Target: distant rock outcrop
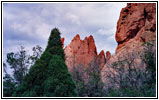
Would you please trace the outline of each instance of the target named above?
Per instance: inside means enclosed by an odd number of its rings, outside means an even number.
[[[106,60],[105,55],[103,49],[99,54],[97,58],[97,63],[100,69],[102,69],[104,66],[106,62]]]
[[[85,37],[85,39],[83,40],[81,40],[79,34],[77,34],[73,39],[70,44],[65,47],[64,49],[65,55],[65,59],[66,57],[65,61],[67,65],[69,70],[71,70],[73,66],[74,67],[75,67],[79,65],[83,65],[85,69],[86,67],[87,69],[88,64],[92,61],[96,61],[100,68],[101,69],[103,68],[105,63],[106,63],[105,54],[104,56],[104,51],[101,51],[101,52],[98,56],[97,52],[94,39],[92,35],[88,36],[90,37]]]
[[[111,58],[111,54],[108,50],[106,53],[106,60],[109,60]]]

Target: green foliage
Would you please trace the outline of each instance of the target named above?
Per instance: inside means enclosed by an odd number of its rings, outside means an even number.
[[[7,54],[7,61],[6,59],[7,63],[12,67],[9,68],[13,69],[13,75],[15,79],[18,83],[19,85],[21,83],[24,78],[24,77],[26,74],[28,70],[29,64],[29,59],[28,61],[29,56],[28,56],[26,51],[23,46],[21,46],[19,51],[17,53],[13,53],[13,52]]]
[[[86,96],[86,91],[85,80],[85,76],[84,78],[85,73],[84,66],[81,64],[79,64],[79,65],[72,68],[71,73],[72,77],[75,82],[77,88],[78,94],[81,98],[82,97]]]
[[[48,50],[49,53],[53,55],[57,55],[61,56],[64,61],[65,56],[64,54],[64,50],[61,48],[61,44],[60,46],[56,46],[52,47]]]
[[[61,39],[60,34],[61,34],[57,28],[54,28],[51,32],[51,34],[49,38],[48,43],[46,50],[55,46],[62,46],[61,41]]]
[[[7,73],[7,67],[6,63],[3,62],[3,71],[6,75]]]
[[[60,96],[58,97],[68,96],[66,97],[73,96],[77,96],[77,93],[75,85],[73,81],[72,80],[71,76],[68,71],[64,59],[64,50],[63,52],[61,41],[60,34],[57,28],[56,28],[51,31],[51,35],[50,35],[47,48],[41,56],[30,69],[29,72],[24,79],[23,83],[19,85],[16,91],[13,96],[20,96],[24,97],[28,96],[44,97],[53,97]]]
[[[67,67],[64,61],[61,57],[57,55],[53,55],[48,67],[47,73],[47,77],[48,77],[44,83],[44,94],[47,94],[44,96],[54,96],[52,97],[56,96],[60,97],[73,96],[77,96],[77,91],[74,89],[76,88],[74,82],[73,82],[71,77],[69,73],[68,72]]]
[[[142,61],[140,65],[136,64],[135,60],[137,57],[138,56],[134,53],[129,54],[131,53],[126,54],[129,56],[125,59],[118,59],[118,62],[115,62],[111,65],[113,66],[109,66],[112,70],[116,72],[116,74],[110,70],[108,70],[107,74],[110,73],[112,73],[106,77],[109,81],[112,86],[111,88],[109,87],[107,91],[105,96],[112,97],[155,97],[156,95],[156,59],[155,54],[153,50],[154,44],[153,46],[153,42],[147,42],[143,44],[143,52],[140,52],[140,59],[142,59]],[[116,85],[118,87],[113,87]],[[143,67],[144,66],[146,67]]]
[[[36,60],[40,57],[42,52],[42,48],[41,47],[37,45],[36,47],[33,47],[33,55],[31,55],[31,56],[27,54],[27,52],[24,47],[25,46],[20,46],[20,47],[19,51],[15,53],[13,52],[7,53],[7,57],[6,61],[8,65],[9,65],[12,70],[13,68],[13,74],[15,81],[17,81],[18,84],[20,84],[24,78],[27,73],[30,66],[35,63]],[[7,67],[5,63],[3,64],[4,70],[5,73],[6,71],[6,69]]]
[[[9,74],[5,74],[5,77],[3,77],[3,95],[4,97],[8,97],[12,96],[12,95],[16,88],[16,84],[13,79]]]
[[[141,57],[143,61],[146,65],[146,71],[151,75],[150,78],[149,82],[153,84],[154,83],[156,83],[156,60],[155,53],[153,51],[154,41],[151,41],[147,42],[143,44],[144,50],[144,55],[141,56]]]
[[[83,65],[79,65],[75,67],[74,66],[71,72],[71,73],[73,77],[74,82],[75,80],[76,85],[79,95],[79,96],[84,97],[86,96],[91,97],[99,97],[104,95],[103,86],[103,84],[100,77],[100,70],[98,65],[97,65],[95,60],[93,60],[93,62],[92,60],[86,69],[85,70]]]
[[[3,70],[5,78],[4,76],[3,79],[3,89],[4,87],[3,92],[4,96],[10,96],[14,95],[10,93],[13,93],[15,90],[15,85],[16,87],[20,84],[21,84],[24,78],[27,74],[29,67],[34,64],[36,60],[40,57],[42,52],[42,48],[41,47],[37,45],[36,47],[33,47],[33,55],[31,55],[27,54],[27,50],[22,46],[21,45],[18,52],[13,52],[7,53],[7,58],[5,62],[3,62]],[[9,68],[10,67],[13,71],[13,79],[7,72],[7,68]],[[7,66],[8,64],[9,66],[9,67]]]
[[[39,59],[43,51],[43,48],[38,45],[36,45],[36,46],[32,48],[33,53],[32,56],[29,57],[29,59],[32,66],[36,61],[38,59]]]
[[[99,67],[96,62],[97,61],[91,61],[86,70],[87,79],[88,81],[85,88],[86,88],[87,94],[87,96],[92,97],[98,97],[103,96],[103,84],[100,77],[100,71]]]
[[[138,97],[143,95],[137,90],[135,89],[137,88],[132,88],[134,87],[130,88],[122,88],[124,89],[120,88],[114,89],[109,90],[109,93],[105,96],[110,97]]]
[[[155,91],[155,86],[152,86],[152,88],[150,88],[145,84],[143,84],[143,87],[138,90],[138,89],[134,87],[124,88],[119,88],[115,89],[113,88],[108,91],[110,92],[106,92],[105,96],[108,97],[155,97],[155,93],[156,89]]]
[[[153,40],[148,42],[147,42],[143,44],[144,49],[144,53],[145,54],[141,55],[142,60],[146,65],[146,73],[145,71],[147,78],[148,79],[144,81],[145,84],[143,90],[145,95],[148,96],[156,96],[156,57],[154,49],[153,51],[155,41]]]

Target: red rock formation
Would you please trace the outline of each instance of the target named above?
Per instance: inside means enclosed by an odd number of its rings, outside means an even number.
[[[128,3],[126,7],[121,10],[120,16],[117,24],[116,37],[115,37],[118,44],[118,46],[116,50],[116,52],[120,51],[121,48],[126,47],[131,48],[132,44],[132,42],[138,41],[136,43],[140,44],[140,42],[145,42],[156,38],[156,4],[154,3]],[[134,43],[134,46],[138,46]]]
[[[106,60],[109,60],[111,58],[111,54],[108,50],[106,53]]]
[[[62,47],[64,48],[64,38],[61,38]]]
[[[122,9],[120,15],[117,25],[116,35],[115,37],[118,44],[117,49],[116,47],[116,52],[106,63],[103,69],[102,70],[101,77],[102,75],[102,80],[105,84],[105,87],[108,83],[106,82],[108,82],[105,77],[106,71],[108,71],[108,67],[106,66],[109,66],[113,64],[113,62],[119,62],[117,61],[127,58],[125,57],[130,58],[130,56],[134,57],[134,62],[136,66],[135,67],[137,68],[138,67],[143,68],[143,66],[137,66],[138,65],[142,64],[142,60],[141,59],[139,54],[138,56],[138,52],[142,52],[143,48],[142,46],[143,42],[147,42],[149,41],[156,40],[156,4],[154,3],[128,3],[126,7]],[[154,53],[156,50],[156,46],[153,47]],[[155,41],[154,44],[155,46]]]
[[[104,66],[106,62],[106,60],[105,55],[103,49],[99,54],[98,56],[97,63],[99,66],[101,70]]]
[[[81,40],[79,34],[77,34],[73,39],[69,45],[65,47],[64,52],[65,50],[65,55],[66,59],[65,61],[67,65],[69,70],[71,70],[73,66],[75,67],[81,64],[86,68],[90,62],[94,60],[95,62],[97,59],[97,58],[101,58],[103,60],[101,61],[100,61],[100,65],[99,65],[101,69],[104,66],[105,62],[105,58],[104,51],[102,51],[99,55],[99,57],[98,57],[96,48],[94,39],[92,35],[91,34],[88,38],[87,36],[84,40]],[[99,60],[101,59],[98,59]]]

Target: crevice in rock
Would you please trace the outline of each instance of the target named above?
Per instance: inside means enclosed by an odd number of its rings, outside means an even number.
[[[156,24],[153,24],[153,25],[150,30],[150,31],[155,32],[156,30]]]
[[[144,9],[144,16],[145,20],[148,14],[145,8]]]
[[[122,41],[118,41],[118,45],[121,44],[125,43],[123,42],[128,42],[128,41],[136,36],[140,29],[139,27],[134,28],[136,29],[132,29],[127,32],[128,33],[129,33],[128,37]]]
[[[155,31],[152,27],[150,30],[151,32],[155,32]]]
[[[118,41],[118,45],[122,44],[127,41],[127,38],[122,41]]]
[[[145,42],[145,38],[141,37],[142,42]]]
[[[128,31],[129,33],[128,37],[126,38],[129,40],[135,37],[139,31],[141,29],[138,27],[134,28],[136,29],[132,29]]]

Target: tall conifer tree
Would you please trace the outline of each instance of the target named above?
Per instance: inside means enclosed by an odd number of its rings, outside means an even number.
[[[64,59],[65,58],[64,51],[62,47],[61,39],[59,30],[56,28],[54,28],[51,32],[51,34],[48,41],[48,44],[43,54],[42,55],[30,69],[28,74],[26,76],[22,83],[22,84],[19,85],[16,91],[13,95],[13,96],[36,97],[34,96],[39,97],[41,96],[46,97],[72,97],[77,96],[77,91],[75,85],[75,84],[72,79],[70,74],[69,73],[66,65]]]

